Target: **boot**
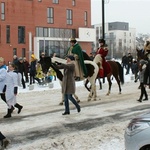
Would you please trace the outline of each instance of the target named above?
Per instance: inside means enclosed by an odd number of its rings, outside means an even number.
[[[10,118],[11,116],[11,114],[12,110],[10,109],[8,109],[7,114],[3,117],[6,118]]]
[[[10,144],[10,140],[9,140],[6,138],[2,140],[2,148],[8,148],[6,147]]]
[[[12,106],[11,107],[11,114],[13,112],[15,108]]]
[[[18,108],[18,115],[20,113],[23,107],[24,106],[22,106],[17,103],[16,102],[15,107]]]

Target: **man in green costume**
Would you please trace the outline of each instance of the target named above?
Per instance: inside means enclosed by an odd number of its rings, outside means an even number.
[[[68,49],[67,54],[68,55],[73,55],[75,58],[75,80],[78,81],[79,81],[85,77],[87,77],[87,69],[84,63],[84,59],[82,49],[81,47],[77,42],[75,38],[71,38],[70,43],[71,43],[71,47]]]

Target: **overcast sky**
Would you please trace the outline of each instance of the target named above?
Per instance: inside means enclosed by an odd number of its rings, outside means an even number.
[[[136,28],[137,33],[142,33],[147,34],[145,33],[150,33],[150,0],[105,0],[105,22],[113,22],[117,21],[124,22],[128,22],[130,27],[132,28]],[[102,10],[102,4],[101,6],[102,0],[91,0],[91,11],[92,17],[91,15],[92,25],[95,24],[102,23],[102,14],[101,16]]]

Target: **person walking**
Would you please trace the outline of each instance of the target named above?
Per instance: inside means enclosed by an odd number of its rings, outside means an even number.
[[[26,57],[23,58],[24,70],[25,82],[28,83],[29,81],[28,75],[29,71],[29,65],[30,67],[28,60],[27,62]]]
[[[82,50],[81,46],[80,46],[75,38],[71,38],[70,42],[71,44],[70,48],[67,50],[66,56],[67,56],[71,55],[75,57],[75,80],[78,81],[79,81],[85,77],[87,77],[87,69],[84,63],[84,59]]]
[[[17,55],[14,55],[13,58],[13,62],[12,60],[13,64],[17,65],[18,61],[18,59]]]
[[[148,95],[145,88],[144,80],[144,76],[146,68],[146,66],[148,62],[144,60],[140,60],[139,65],[139,74],[140,86],[141,92],[140,97],[137,101],[141,102],[147,100],[148,100]],[[143,96],[145,96],[145,97],[143,100]]]
[[[31,86],[34,82],[35,83],[36,69],[37,59],[36,59],[34,54],[32,54],[31,57],[30,70],[29,68],[30,72],[29,70],[30,78],[30,84]]]
[[[55,66],[59,69],[64,69],[64,74],[62,82],[62,93],[64,94],[65,108],[65,112],[61,115],[69,115],[70,113],[69,104],[69,100],[76,106],[77,110],[77,112],[80,112],[81,110],[79,105],[76,101],[72,95],[73,94],[75,93],[75,81],[74,77],[75,69],[74,61],[75,59],[74,57],[69,55],[68,57],[67,55],[67,64],[63,64]]]
[[[126,75],[128,75],[131,68],[131,72],[132,70],[133,56],[130,54],[132,53],[128,53],[127,60],[127,68]]]
[[[18,92],[18,87],[21,81],[21,75],[18,71],[17,73],[15,66],[16,67],[15,65],[10,63],[8,67],[8,71],[6,75],[5,85],[3,89],[3,91],[5,94],[6,98],[6,102],[8,106],[7,114],[3,117],[6,118],[10,118],[11,116],[12,111],[12,107],[14,107],[18,108],[18,114],[20,113],[23,107],[24,106],[19,105],[16,101],[16,96]]]
[[[0,91],[1,99],[6,103],[5,93],[3,93],[3,89],[5,84],[6,74],[7,74],[6,65],[4,65],[4,58],[2,57],[0,57]]]
[[[22,76],[22,84],[24,90],[26,87],[25,83],[24,78],[25,67],[23,63],[23,58],[21,56],[18,60],[17,66],[17,70]]]
[[[123,68],[127,69],[127,58],[126,53],[122,58],[122,62],[121,63]]]
[[[7,148],[7,147],[10,143],[10,140],[5,137],[3,133],[2,135],[2,132],[0,132],[0,136],[1,146],[2,149]]]

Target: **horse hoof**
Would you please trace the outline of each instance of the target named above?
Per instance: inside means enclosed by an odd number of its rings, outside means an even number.
[[[80,100],[77,100],[77,103],[80,103]]]
[[[96,101],[96,98],[92,99],[95,101]]]
[[[63,102],[60,102],[59,105],[63,105]]]
[[[88,101],[91,101],[91,99],[88,99]]]

